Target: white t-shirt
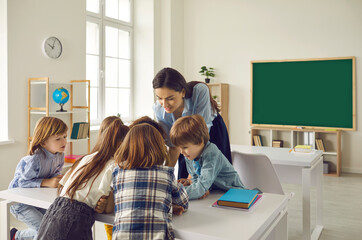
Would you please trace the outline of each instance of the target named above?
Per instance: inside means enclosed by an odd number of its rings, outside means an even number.
[[[94,176],[90,179],[85,187],[81,189],[78,189],[74,195],[73,199],[86,204],[92,208],[95,208],[96,204],[102,195],[109,195],[111,189],[112,177],[112,173],[115,167],[115,160],[111,158],[106,164],[104,168],[97,178],[94,181],[93,186],[92,183],[94,178]],[[79,168],[87,163],[92,160],[96,153],[94,153],[83,157],[83,158],[78,165],[74,170],[70,176],[70,169],[64,176],[59,183],[64,186],[59,196],[70,198],[65,194],[70,185],[78,175],[76,172]],[[90,190],[91,184],[93,188]]]

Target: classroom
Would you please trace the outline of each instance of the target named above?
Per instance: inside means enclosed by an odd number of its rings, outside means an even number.
[[[362,159],[359,147],[362,142],[362,119],[359,115],[362,111],[359,95],[362,91],[362,61],[362,0],[302,0],[130,0],[118,2],[130,2],[130,21],[118,28],[129,34],[129,81],[126,88],[129,103],[127,109],[121,109],[121,118],[128,122],[145,115],[154,117],[153,104],[156,100],[152,86],[152,80],[157,72],[164,67],[171,67],[180,71],[187,81],[204,81],[204,77],[199,72],[201,66],[214,67],[216,76],[211,79],[211,83],[225,83],[229,85],[228,124],[230,143],[236,145],[251,145],[251,61],[268,60],[307,59],[355,57],[356,130],[343,131],[341,137],[341,157],[340,176],[323,176],[324,188],[324,227],[319,239],[361,239],[362,209],[358,207],[362,199]],[[26,0],[0,0],[0,157],[3,165],[0,169],[0,190],[7,189],[19,160],[26,155],[28,143],[28,78],[49,77],[50,82],[69,84],[70,80],[84,80],[96,71],[87,65],[90,54],[87,48],[87,34],[91,23],[101,24],[101,21],[87,11],[87,5],[99,2],[95,0]],[[283,184],[284,192],[295,192],[295,197],[290,201],[288,209],[288,239],[302,239],[301,203],[299,199],[302,193],[300,186],[292,184]],[[54,35],[62,42],[63,51],[58,59],[49,59],[42,51],[44,39]],[[94,146],[98,133],[97,127],[108,111],[115,115],[118,109],[102,109],[101,103],[91,121],[90,146]],[[283,100],[289,102],[294,100],[289,98]],[[103,96],[103,101],[107,101],[107,96]],[[336,207],[343,203],[344,207]],[[96,74],[102,76],[102,71]],[[316,193],[312,191],[312,198]],[[98,239],[105,239],[100,235]]]

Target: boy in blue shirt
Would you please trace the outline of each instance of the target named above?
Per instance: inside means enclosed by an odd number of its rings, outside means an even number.
[[[209,141],[209,135],[207,126],[204,119],[199,115],[192,115],[179,118],[172,127],[170,131],[170,139],[175,146],[179,147],[186,160],[187,170],[191,177],[191,179],[178,179],[185,187],[190,200],[202,198],[206,197],[209,193],[209,189],[220,189],[226,191],[232,188],[245,188],[239,176],[228,160],[222,153],[217,146]]]

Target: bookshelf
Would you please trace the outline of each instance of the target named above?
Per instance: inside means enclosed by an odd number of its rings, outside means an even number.
[[[72,139],[70,138],[72,131],[73,123],[81,121],[89,123],[90,119],[90,80],[71,80],[70,83],[50,83],[48,76],[40,78],[29,78],[28,81],[28,148],[31,141],[34,128],[36,123],[41,117],[48,116],[56,117],[62,119],[68,126],[68,148],[65,154],[72,154],[74,153],[82,155],[90,152],[90,147],[89,128],[88,131],[88,137],[81,139]],[[63,87],[70,91],[69,101],[64,106],[65,112],[56,112],[59,108],[59,104],[55,103],[52,98],[52,94],[54,90],[61,87]],[[74,147],[76,146],[77,150]]]
[[[229,132],[229,84],[223,83],[213,83],[211,84],[207,84],[209,87],[211,95],[216,101],[218,103],[220,110],[220,114],[222,117]]]
[[[322,139],[323,143],[325,147],[325,152],[323,152],[323,157],[324,161],[330,162],[330,168],[329,173],[324,175],[335,176],[340,176],[341,170],[341,137],[342,131],[340,130],[333,131],[323,130],[294,129],[278,128],[256,127],[252,127],[250,132],[251,134],[251,145],[254,145],[254,136],[259,136],[262,140],[263,146],[273,147],[273,140],[283,140],[283,148],[292,148],[299,144],[305,144],[305,141],[309,142],[313,149],[317,149],[316,139]]]

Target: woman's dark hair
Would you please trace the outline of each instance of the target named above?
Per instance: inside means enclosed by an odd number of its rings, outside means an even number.
[[[195,85],[200,84],[204,84],[207,86],[205,83],[197,81],[192,81],[187,83],[184,77],[177,70],[170,68],[163,68],[163,69],[159,71],[156,75],[153,80],[153,87],[154,89],[161,88],[165,87],[173,90],[177,92],[181,92],[184,88],[186,93],[184,98],[191,98],[193,93],[193,89]],[[220,112],[220,110],[218,106],[216,101],[212,98],[210,89],[209,88],[210,99],[210,103],[214,112]]]

